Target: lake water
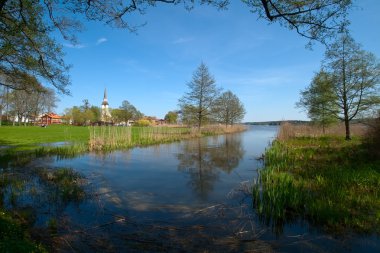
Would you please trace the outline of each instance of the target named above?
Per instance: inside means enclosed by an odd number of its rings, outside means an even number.
[[[243,133],[204,138],[101,154],[91,153],[70,159],[40,158],[30,162],[26,162],[21,166],[10,166],[2,169],[1,178],[9,183],[3,190],[3,203],[6,208],[27,212],[34,227],[34,237],[51,245],[51,250],[61,252],[319,252],[380,252],[379,237],[372,235],[359,235],[353,234],[331,235],[301,219],[284,224],[280,229],[261,223],[252,208],[250,186],[262,164],[258,159],[276,135],[277,127],[271,126],[253,126]],[[65,183],[56,172],[63,169],[75,174],[76,187],[60,189],[54,183]]]

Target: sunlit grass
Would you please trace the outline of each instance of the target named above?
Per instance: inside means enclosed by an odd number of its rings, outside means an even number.
[[[227,127],[218,125],[202,127],[200,133],[196,128],[163,126],[161,127],[116,127],[112,126],[88,127],[65,125],[51,125],[45,128],[37,126],[4,126],[0,127],[0,146],[5,146],[13,152],[37,150],[38,154],[44,152],[61,154],[67,154],[71,152],[79,152],[97,150],[104,150],[129,148],[135,146],[157,144],[210,135],[225,134],[244,131],[246,127],[239,125],[231,126]],[[41,144],[56,143],[64,142],[67,144],[60,147],[48,146],[41,146]]]
[[[89,137],[89,132],[87,127],[83,127],[67,125],[51,125],[45,128],[37,126],[0,126],[0,146],[17,146],[18,150],[22,150],[35,149],[36,146],[40,144],[59,142],[78,142],[83,143],[88,141]]]
[[[294,138],[284,141],[275,141],[272,146],[265,154],[265,168],[261,171],[258,179],[255,183],[253,189],[254,204],[259,214],[263,219],[278,223],[284,222],[290,217],[305,217],[311,222],[320,226],[337,231],[349,229],[362,232],[380,232],[380,161],[368,159],[367,152],[361,144],[361,138],[356,138],[352,141],[348,142],[339,137],[303,137]]]

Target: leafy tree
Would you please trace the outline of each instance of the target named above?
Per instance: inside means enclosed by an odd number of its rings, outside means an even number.
[[[95,121],[95,116],[92,110],[90,110],[91,106],[87,98],[82,101],[84,105],[80,106],[80,114],[82,118],[84,126],[85,125],[91,124],[90,123]]]
[[[195,106],[191,105],[182,105],[181,108],[181,121],[185,124],[190,125],[188,126],[195,125],[197,122],[197,109]]]
[[[135,106],[134,106],[126,100],[124,100],[119,108],[120,111],[121,109],[120,119],[121,121],[125,121],[126,122],[130,120],[137,120],[143,117],[143,114],[138,110],[137,110]]]
[[[81,125],[85,124],[85,118],[83,117],[83,113],[80,108],[81,107],[75,106],[71,109],[70,115],[71,114],[72,123],[76,125]]]
[[[67,73],[68,67],[64,64],[61,46],[57,44],[54,38],[51,34],[55,25],[48,21],[48,8],[44,8],[44,3],[48,2],[53,3],[53,1],[7,0],[2,0],[0,3],[0,75],[4,80],[2,84],[13,89],[24,90],[33,90],[34,88],[32,80],[34,76],[38,76],[48,81],[57,88],[57,90],[63,93],[69,93],[66,88],[69,83]],[[73,26],[69,23],[64,28],[65,20],[57,20],[56,25],[59,25],[63,29]]]
[[[125,117],[124,118],[125,111],[120,109],[113,109],[111,112],[112,119],[114,123],[120,123],[124,121]]]
[[[361,49],[360,45],[355,42],[347,33],[341,33],[339,37],[326,52],[325,57],[324,67],[331,77],[331,82],[333,85],[333,91],[336,96],[335,105],[339,110],[338,118],[345,122],[346,140],[350,140],[350,121],[356,117],[358,113],[369,109],[380,104],[379,90],[380,72],[380,66],[376,57],[372,54]]]
[[[71,108],[67,109],[65,109],[64,117],[67,122],[71,121],[73,124],[78,125],[87,125],[93,123],[99,122],[100,120],[101,114],[101,110],[99,107],[90,105],[87,99],[85,99],[82,106],[75,106]]]
[[[178,115],[178,113],[174,111],[169,111],[165,116],[165,118],[164,118],[166,122],[170,123],[168,124],[173,124],[177,123]]]
[[[216,99],[212,109],[213,114],[214,118],[217,122],[225,124],[226,126],[230,124],[231,125],[242,120],[245,114],[246,113],[243,105],[237,96],[230,91],[226,91],[220,96]]]
[[[300,100],[296,105],[297,107],[304,108],[307,112],[309,117],[312,121],[316,122],[321,125],[323,129],[323,133],[325,133],[325,127],[332,123],[337,121],[339,111],[336,103],[337,97],[334,92],[331,73],[330,74],[322,70],[320,72],[316,73],[311,83],[305,90],[301,91],[301,96]]]
[[[89,110],[91,105],[90,104],[88,100],[89,99],[85,99],[81,101],[83,102],[82,108],[84,112],[85,111]]]
[[[207,66],[202,62],[193,75],[193,79],[187,84],[189,91],[179,100],[179,104],[181,108],[183,114],[185,118],[191,118],[196,120],[196,123],[199,129],[204,123],[208,121],[211,114],[211,110],[216,98],[220,95],[220,89],[216,87],[214,78],[210,74]]]
[[[97,106],[92,106],[88,109],[92,112],[92,117],[91,121],[92,123],[99,122],[101,118],[101,108]],[[112,114],[112,111],[111,112]]]
[[[67,87],[70,83],[67,73],[69,68],[64,62],[62,49],[53,36],[53,31],[59,31],[64,39],[76,44],[75,32],[80,31],[82,27],[80,19],[100,21],[114,27],[125,28],[133,32],[140,24],[130,24],[129,18],[137,14],[144,14],[148,8],[154,7],[160,4],[170,4],[174,5],[183,4],[187,9],[191,9],[197,4],[207,4],[220,9],[227,9],[229,0],[170,0],[108,1],[94,0],[82,1],[78,0],[68,1],[5,0],[0,0],[0,75],[4,76],[6,80],[0,84],[16,89],[25,89],[30,88],[30,83],[26,79],[31,75],[36,75],[48,81],[64,94],[70,93]],[[291,29],[308,38],[324,42],[333,35],[335,30],[341,26],[344,15],[351,6],[351,0],[315,0],[293,1],[267,0],[242,0],[251,12],[256,13],[259,17],[272,22],[278,22],[285,27]]]
[[[65,122],[70,124],[73,123],[73,118],[72,111],[73,113],[73,108],[66,108],[64,109],[63,118]]]
[[[11,112],[17,119],[19,124],[21,124],[23,120],[25,124],[29,121],[34,121],[37,116],[45,112],[52,112],[55,107],[58,100],[55,93],[52,89],[42,87],[41,84],[38,89],[30,91],[24,90],[13,90],[9,95],[9,104]]]

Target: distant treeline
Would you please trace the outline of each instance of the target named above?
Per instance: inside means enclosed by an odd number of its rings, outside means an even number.
[[[281,123],[287,122],[293,124],[306,124],[310,123],[310,121],[294,120],[287,120],[283,121],[272,121],[256,122],[246,122],[243,124],[250,125],[281,125]]]
[[[294,125],[308,124],[312,124],[316,122],[309,121],[297,120],[284,120],[282,121],[273,121],[255,122],[246,122],[242,124],[249,125],[280,125],[283,123],[290,123]],[[371,118],[361,118],[357,119],[354,119],[350,121],[354,124],[361,124],[359,123],[367,124],[370,122],[371,122],[375,119]],[[341,122],[343,122],[342,120]]]

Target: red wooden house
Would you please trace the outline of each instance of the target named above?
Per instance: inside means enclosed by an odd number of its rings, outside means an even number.
[[[42,115],[40,119],[40,124],[43,125],[57,124],[61,124],[62,122],[62,116],[60,116],[56,114],[52,113],[47,113],[43,115]]]

